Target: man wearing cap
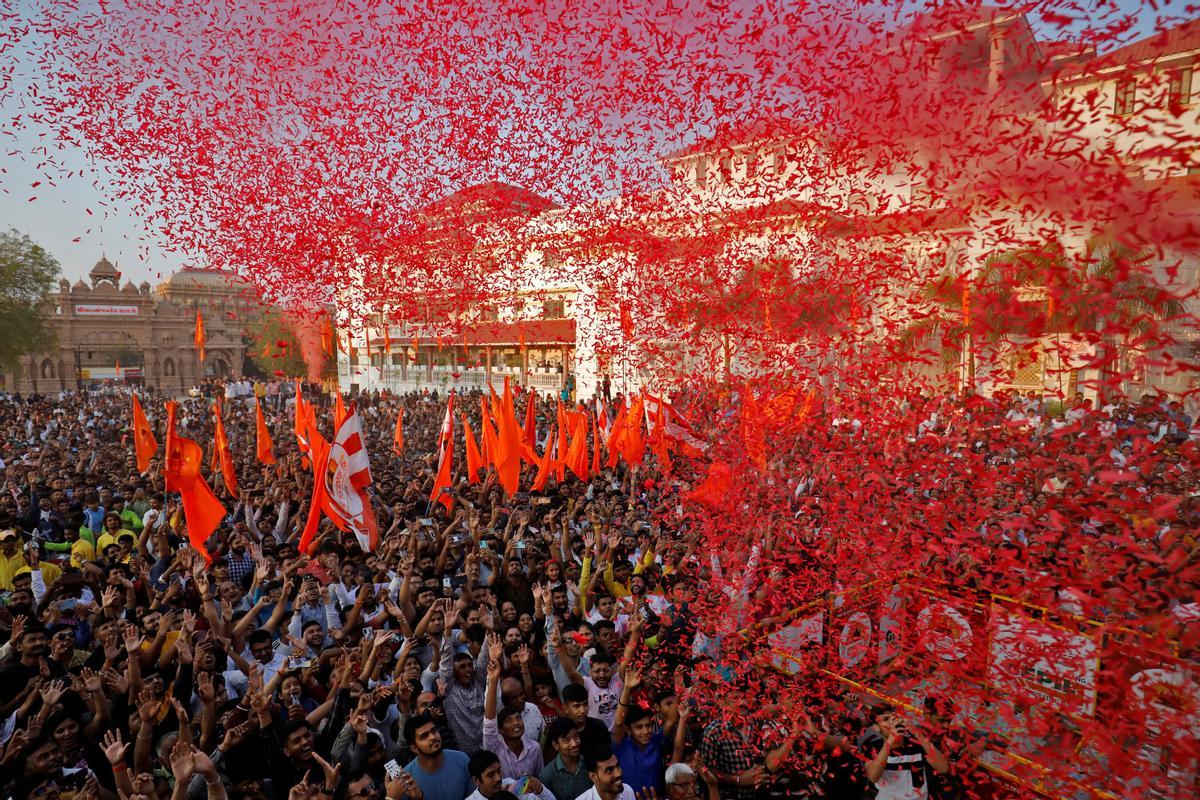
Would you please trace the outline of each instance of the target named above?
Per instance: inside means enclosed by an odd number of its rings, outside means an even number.
[[[0,589],[10,592],[13,588],[13,578],[17,570],[27,566],[25,556],[21,549],[21,538],[17,530],[9,528],[0,532]]]

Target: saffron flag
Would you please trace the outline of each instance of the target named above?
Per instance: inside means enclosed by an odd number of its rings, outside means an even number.
[[[521,447],[521,430],[515,416],[512,392],[508,376],[505,376],[504,393],[498,409],[496,451],[495,460],[499,481],[508,497],[518,492],[520,480]]]
[[[236,475],[236,471],[231,452],[229,440],[225,431],[221,414],[221,408],[219,403],[214,403],[215,428],[214,435],[215,450],[226,489],[232,497],[238,497],[238,487]]]
[[[569,448],[568,439],[568,422],[561,399],[557,404],[557,410],[556,414],[558,429],[557,451],[555,455],[555,464],[556,478],[559,483],[565,481]]]
[[[204,457],[202,448],[192,439],[177,435],[174,430],[177,404],[172,401],[167,403],[167,439],[164,475],[168,491],[178,492],[181,496],[187,533],[191,545],[210,563],[211,557],[205,543],[226,515],[226,509],[213,492],[200,472]]]
[[[576,426],[572,436],[566,458],[566,466],[581,480],[587,481],[588,476],[587,429],[586,416],[581,424]]]
[[[339,429],[346,418],[347,412],[339,389],[335,394],[334,425],[335,429]]]
[[[593,475],[598,475],[601,471],[601,441],[600,430],[594,414],[592,415],[592,455],[591,470]]]
[[[271,465],[276,463],[273,453],[273,444],[265,418],[262,398],[259,398],[256,404],[256,453],[258,461],[265,465]]]
[[[685,496],[686,499],[699,503],[715,510],[726,507],[729,493],[732,487],[732,472],[730,467],[727,463],[716,461],[712,463],[704,481]]]
[[[538,469],[531,488],[533,491],[540,492],[544,491],[547,482],[552,469],[553,463],[552,449],[555,438],[555,429],[552,425],[547,443],[539,464]]]
[[[330,357],[336,355],[334,342],[336,335],[329,317],[327,314],[322,316],[321,339],[322,351],[325,356]]]
[[[403,420],[404,410],[402,406],[398,410],[394,434],[393,447],[393,451],[398,457],[402,455],[404,446],[403,425]]]
[[[482,456],[485,467],[495,467],[495,455],[497,447],[497,435],[492,419],[487,398],[482,399]]]
[[[430,503],[439,502],[445,507],[448,513],[453,509],[454,497],[445,492],[452,487],[453,441],[447,441],[441,450],[438,470],[430,497]]]
[[[468,482],[471,486],[479,483],[479,470],[484,467],[483,459],[466,415],[462,415],[466,453]]]
[[[531,451],[536,448],[537,436],[536,416],[537,396],[536,388],[531,388],[526,399],[526,412],[523,433],[525,442]]]
[[[157,451],[158,445],[136,393],[131,393],[132,398],[134,430],[134,440],[138,472],[145,474],[149,469],[151,460]]]
[[[197,350],[200,362],[204,362],[205,358],[205,348],[206,340],[203,319],[200,310],[197,309],[195,321],[194,343]]]

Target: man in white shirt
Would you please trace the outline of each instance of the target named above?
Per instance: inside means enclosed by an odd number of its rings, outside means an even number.
[[[585,754],[585,764],[593,787],[579,796],[578,800],[636,800],[633,789],[624,784],[622,771],[618,759],[610,747],[604,747]]]
[[[501,791],[508,791],[522,800],[559,800],[534,777],[517,779],[503,778],[500,760],[496,754],[488,750],[480,750],[471,756],[467,766],[470,775],[477,788],[465,800],[487,800]]]

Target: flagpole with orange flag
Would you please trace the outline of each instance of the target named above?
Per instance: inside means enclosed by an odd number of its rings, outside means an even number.
[[[531,488],[532,491],[543,492],[553,467],[553,443],[555,439],[555,428],[552,424],[549,438],[539,464],[538,469]]]
[[[512,392],[509,379],[506,374],[504,384],[504,394],[500,403],[495,458],[498,478],[508,497],[518,492],[520,480],[521,452],[521,429],[515,417]]]
[[[201,364],[205,361],[205,350],[206,340],[204,324],[201,311],[197,308],[195,321],[194,342]]]
[[[184,513],[185,523],[190,544],[210,563],[211,557],[205,543],[226,515],[227,511],[200,473],[203,457],[203,449],[192,439],[177,435],[174,429],[178,403],[170,400],[167,404],[167,441],[164,474],[167,490],[180,493]]]
[[[144,475],[149,469],[151,460],[157,451],[158,445],[136,392],[131,392],[133,410],[132,413],[134,425],[134,440],[138,472]]]
[[[466,454],[468,481],[469,485],[476,485],[480,482],[479,475],[479,470],[484,467],[483,459],[476,441],[473,431],[465,414],[461,418],[464,434]]]
[[[393,452],[398,457],[402,457],[404,446],[403,423],[404,410],[402,406],[398,409],[393,441]]]
[[[229,441],[223,423],[220,404],[214,403],[215,428],[214,433],[214,444],[225,486],[231,497],[237,498],[239,492],[235,466],[233,460]]]
[[[273,453],[273,442],[265,418],[263,407],[263,398],[257,398],[256,407],[256,453],[258,461],[265,465],[272,465],[276,463]]]

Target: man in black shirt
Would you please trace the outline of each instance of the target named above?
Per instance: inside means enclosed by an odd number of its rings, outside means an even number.
[[[588,691],[583,685],[571,683],[562,689],[563,715],[575,723],[579,732],[581,757],[586,758],[589,753],[595,753],[606,748],[611,748],[612,744],[610,732],[602,721],[588,716]]]
[[[0,716],[7,717],[27,697],[30,681],[39,676],[41,667],[48,653],[48,647],[45,629],[40,624],[27,624],[15,646],[19,655],[18,660],[0,672]]]

